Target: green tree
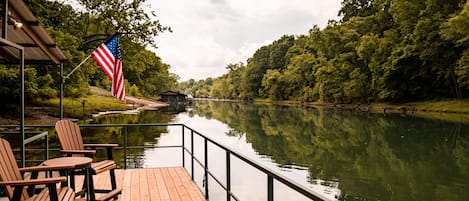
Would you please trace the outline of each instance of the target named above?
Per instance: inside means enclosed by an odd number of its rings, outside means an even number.
[[[343,0],[339,15],[343,18],[339,21],[330,21],[327,27],[321,30],[317,25],[311,28],[308,35],[292,36],[284,36],[270,44],[259,48],[247,62],[246,67],[234,72],[235,66],[229,66],[230,72],[214,80],[212,96],[247,99],[264,98],[275,100],[289,100],[312,101],[319,99],[323,101],[344,103],[378,101],[386,101],[397,102],[425,100],[437,98],[462,98],[469,88],[469,62],[467,22],[468,14],[466,1],[458,0],[443,1],[439,0],[418,0],[414,1],[398,0]]]
[[[269,99],[274,100],[283,100],[284,98],[284,93],[285,83],[281,74],[276,68],[275,70],[267,70],[267,71],[263,78],[262,83],[262,91],[267,94],[266,95]]]
[[[252,57],[248,60],[246,68],[242,75],[241,90],[241,98],[249,100],[253,100],[254,98],[258,97],[258,91],[261,87],[261,83],[263,78],[263,76],[269,67],[269,59],[270,51],[268,47],[264,46],[257,50]]]
[[[373,0],[343,0],[341,4],[342,6],[340,10],[339,11],[339,16],[341,16],[343,21],[345,22],[354,17],[364,17],[369,16],[375,13],[377,9],[374,9],[373,2]]]
[[[469,87],[469,2],[466,2],[462,11],[458,14],[449,19],[447,22],[443,23],[441,33],[445,39],[451,41],[455,43],[456,47],[462,51],[461,56],[457,60],[455,70],[455,76],[457,76],[457,81],[459,85],[467,90]]]
[[[144,48],[148,45],[156,46],[155,36],[164,31],[170,31],[170,28],[160,24],[154,13],[147,13],[144,9],[145,0],[124,1],[120,0],[102,0],[96,1],[82,0],[76,1],[84,8],[78,12],[71,6],[59,1],[33,0],[26,2],[42,24],[60,47],[69,60],[64,67],[64,72],[68,73],[110,35],[116,32],[121,32],[120,40],[124,63],[124,77],[128,88],[134,85],[146,96],[153,97],[162,91],[175,88],[178,77],[173,74],[169,73],[169,65],[162,62],[161,58]],[[105,88],[110,88],[110,81],[94,61],[90,59],[75,72],[70,78],[66,80],[65,91],[66,96],[78,97],[84,95],[88,92],[88,85],[93,85]],[[37,95],[58,90],[60,80],[57,69],[42,65],[35,67],[38,78],[51,74],[55,84],[50,85],[53,90],[42,90]]]
[[[96,26],[95,34],[103,33],[108,34],[116,32],[127,34],[127,37],[131,39],[132,42],[145,45],[152,45],[156,47],[155,37],[160,33],[166,31],[172,31],[169,27],[162,25],[157,18],[156,13],[154,12],[147,13],[143,8],[146,4],[146,0],[133,0],[129,1],[123,0],[78,0],[79,3],[84,6],[87,12],[90,12],[101,26]]]

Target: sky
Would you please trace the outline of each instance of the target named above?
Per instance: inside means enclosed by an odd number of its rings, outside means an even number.
[[[161,57],[163,62],[170,65],[170,72],[178,75],[181,81],[186,81],[190,79],[200,80],[210,77],[214,78],[227,73],[226,65],[242,62],[246,64],[247,59],[251,57],[257,49],[279,39],[283,35],[295,35],[306,34],[315,24],[324,29],[329,19],[338,19],[337,14],[340,8],[341,0],[149,0],[149,9],[156,12],[158,19],[162,25],[171,27],[173,31],[160,34],[156,39],[158,48],[151,50]]]

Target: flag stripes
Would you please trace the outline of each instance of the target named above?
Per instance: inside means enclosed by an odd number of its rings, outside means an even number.
[[[125,101],[125,92],[124,79],[122,67],[122,56],[120,50],[120,45],[118,40],[118,36],[119,35],[115,34],[105,43],[99,46],[92,54],[93,58],[98,64],[111,81],[112,82],[111,91],[112,95],[120,99]]]
[[[113,84],[112,89],[113,89],[112,94],[118,98],[122,100],[126,99],[125,98],[124,79],[122,69],[122,63],[120,60],[116,65],[115,71],[114,74],[116,74],[116,79],[113,80]]]
[[[109,78],[111,81],[113,78],[113,67],[115,63],[115,58],[106,46],[106,45],[103,44],[99,46],[92,54],[93,59],[94,59],[105,73]]]

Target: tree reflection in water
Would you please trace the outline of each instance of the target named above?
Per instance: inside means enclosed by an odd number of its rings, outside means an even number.
[[[145,111],[135,115],[125,114],[100,116],[93,119],[92,123],[101,124],[166,123],[179,121],[205,134],[215,138],[222,143],[234,139],[240,143],[232,148],[252,157],[257,161],[269,164],[286,175],[295,175],[303,178],[294,178],[321,192],[329,192],[332,196],[340,188],[341,200],[395,200],[399,201],[416,200],[466,200],[469,195],[469,125],[441,120],[397,115],[386,115],[346,110],[321,109],[221,102],[195,102],[194,107],[186,113],[168,115],[155,111]],[[127,132],[127,146],[158,145],[172,128],[162,127],[128,127],[126,131],[123,127],[108,127],[106,128],[82,128],[82,134],[86,143],[117,143],[123,147],[125,141],[123,133]],[[147,154],[148,148],[126,149],[127,158],[124,158],[124,149],[115,150],[114,157],[120,168],[125,164],[129,168],[145,167],[152,158]],[[233,189],[237,188],[246,193],[259,190],[245,187],[242,182],[254,183],[255,174],[244,171],[233,172],[233,180],[238,180],[240,185],[233,184]],[[44,160],[45,153],[38,151],[27,152],[27,159]],[[59,147],[53,128],[45,130],[49,132],[50,147]],[[27,146],[31,148],[41,147],[43,142],[39,140]],[[222,162],[212,159],[211,168],[219,166]],[[209,153],[213,159],[217,154],[224,157],[224,153]],[[51,152],[49,157],[58,157],[59,153]],[[98,152],[98,157],[105,158],[105,152]],[[259,184],[265,184],[265,177],[261,176]],[[232,160],[233,167],[243,167]],[[14,144],[20,140],[9,139]],[[215,126],[221,127],[215,131]]]
[[[296,166],[307,168],[309,173],[308,179],[311,184],[315,184],[322,180],[338,186],[342,192],[341,200],[465,200],[469,195],[469,136],[469,125],[439,120],[397,115],[386,115],[346,110],[323,109],[217,102],[197,102],[189,115],[196,115],[223,122],[230,128],[227,132],[228,136],[244,137],[260,155],[268,156],[281,167]]]

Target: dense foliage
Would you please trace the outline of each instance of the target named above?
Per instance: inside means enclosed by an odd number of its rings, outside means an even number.
[[[149,46],[156,47],[155,36],[164,31],[172,31],[168,28],[160,24],[154,13],[149,14],[144,11],[143,6],[146,0],[133,0],[129,1],[121,0],[77,0],[79,10],[65,3],[66,1],[31,0],[25,2],[30,9],[38,19],[41,25],[45,28],[65,54],[69,60],[64,66],[64,73],[67,74],[110,36],[116,32],[120,32],[120,40],[124,66],[123,66],[127,95],[141,95],[152,97],[163,91],[171,89],[175,87],[178,79],[176,75],[169,73],[169,65],[162,62],[161,58],[144,47]],[[26,93],[28,100],[39,98],[46,98],[57,97],[61,80],[58,66],[42,65],[27,65],[26,70]],[[89,84],[109,89],[111,83],[93,59],[89,60],[65,81],[65,95],[73,97],[84,96],[89,90]],[[17,66],[0,65],[0,86],[3,86],[0,95],[4,101],[16,99],[19,95],[16,85],[19,85]]]
[[[199,81],[195,81],[194,79],[187,80],[189,81],[180,82],[178,85],[178,90],[183,93],[187,94],[191,94],[192,96],[202,98],[206,98],[210,97],[210,90],[213,83],[213,79],[211,78],[207,78]]]
[[[341,21],[332,21],[322,30],[315,26],[309,30],[309,34],[296,36],[284,36],[271,44],[258,49],[252,57],[248,59],[246,66],[236,64],[237,68],[218,78],[213,79],[213,83],[205,87],[212,97],[251,100],[255,98],[267,98],[273,100],[320,101],[342,103],[360,102],[365,103],[383,101],[398,102],[417,101],[441,98],[467,98],[469,86],[469,3],[463,0],[343,0],[340,12]]]

